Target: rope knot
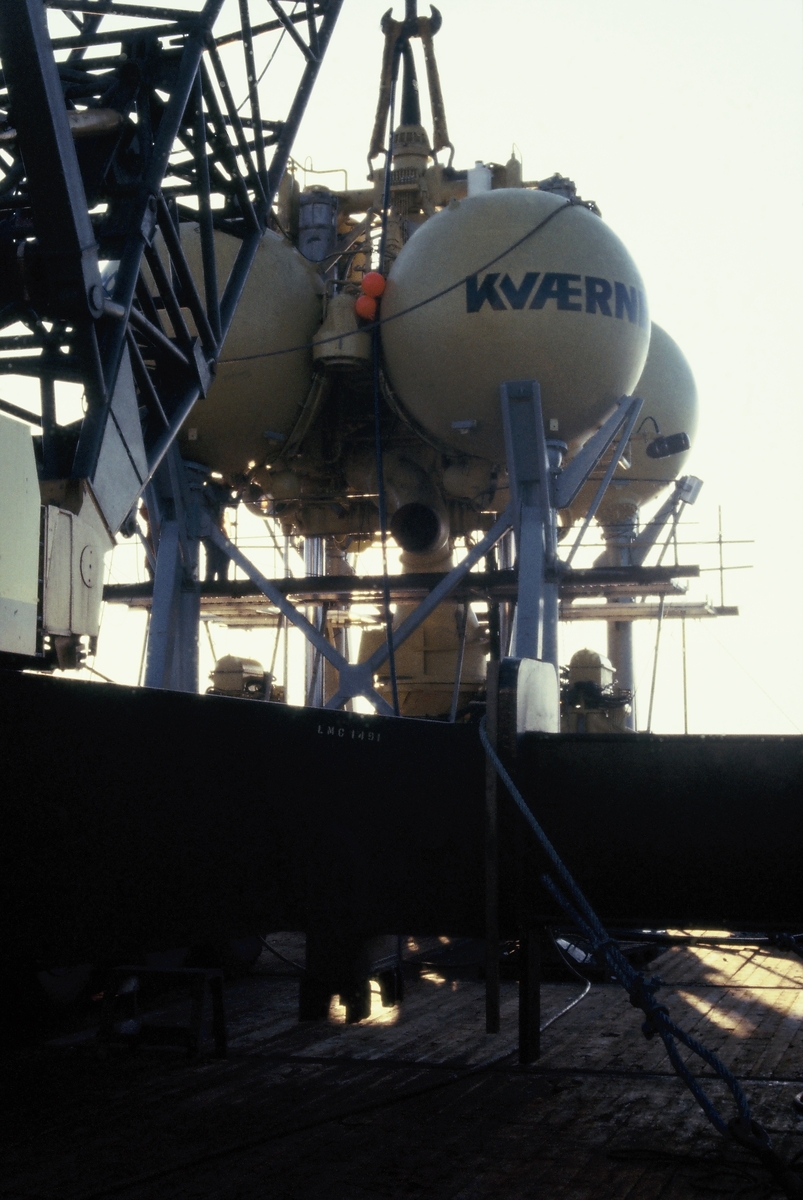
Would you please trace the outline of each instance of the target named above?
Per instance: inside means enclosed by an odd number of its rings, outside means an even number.
[[[662,982],[657,978],[648,979],[639,972],[634,978],[628,989],[631,1006],[640,1008],[644,1013],[646,1018],[641,1027],[643,1034],[648,1041],[660,1031],[660,1015],[669,1017],[669,1012],[667,1007],[658,1003],[655,998],[655,992]]]
[[[771,1139],[766,1129],[758,1122],[752,1119],[746,1122],[742,1117],[734,1117],[728,1123],[727,1128],[730,1135],[742,1145],[754,1152],[763,1149],[771,1149],[772,1145]]]
[[[634,977],[628,989],[631,1004],[635,1007],[641,1007],[645,1012],[657,1007],[655,1000],[655,993],[660,985],[660,980],[655,977],[648,980],[640,971]]]
[[[592,945],[592,950],[601,967],[605,968],[609,966],[606,955],[608,950],[613,947],[614,949],[618,948],[618,944],[609,936],[603,939],[594,939]]]

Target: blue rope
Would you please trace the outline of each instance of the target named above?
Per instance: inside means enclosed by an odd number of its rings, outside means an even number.
[[[630,964],[615,941],[608,935],[601,922],[520,793],[488,740],[485,716],[480,723],[480,738],[485,751],[517,807],[549,858],[568,893],[568,898],[548,874],[541,877],[543,884],[589,941],[596,956],[604,960],[614,978],[627,990],[632,1005],[641,1009],[645,1016],[641,1031],[648,1040],[657,1033],[661,1038],[673,1068],[692,1093],[709,1121],[721,1133],[734,1133],[734,1125],[726,1122],[693,1074],[681,1058],[677,1043],[681,1043],[707,1064],[728,1087],[736,1104],[740,1139],[751,1138],[770,1148],[769,1135],[752,1119],[748,1100],[738,1081],[716,1055],[683,1030],[671,1019],[667,1008],[656,1000],[655,993],[663,983],[658,977],[647,978]]]

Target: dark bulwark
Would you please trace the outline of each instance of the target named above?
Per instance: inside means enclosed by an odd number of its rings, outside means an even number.
[[[356,936],[393,933],[482,935],[484,915],[484,756],[474,728],[4,673],[0,673],[2,792],[2,940],[4,956],[61,965],[90,960],[133,960],[147,951],[278,929],[347,931]],[[616,926],[800,930],[803,926],[799,857],[803,836],[803,737],[524,736],[511,770],[534,812],[602,918]],[[521,925],[560,917],[538,880],[548,863],[500,787],[502,926],[512,936]]]

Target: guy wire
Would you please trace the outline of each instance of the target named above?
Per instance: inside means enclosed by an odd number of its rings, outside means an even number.
[[[375,449],[379,517],[382,557],[383,605],[390,679],[394,714],[400,716],[394,644],[387,551],[387,511],[384,480],[381,419],[380,358],[381,348],[379,326],[375,321],[372,331],[373,390]],[[390,187],[394,130],[395,93],[401,54],[401,39],[395,46],[389,101],[389,126],[384,178],[381,233],[379,249],[379,270],[384,272],[390,197]]]

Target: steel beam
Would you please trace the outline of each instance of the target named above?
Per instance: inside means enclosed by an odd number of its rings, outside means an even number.
[[[50,40],[42,0],[9,0],[0,14],[0,49],[17,138],[8,148],[22,157],[6,171],[5,210],[30,200],[34,230],[19,234],[20,247],[37,259],[52,298],[46,315],[62,321],[53,334],[59,353],[0,359],[0,369],[39,375],[50,387],[55,377],[85,384],[88,406],[73,457],[72,475],[91,480],[108,474],[108,445],[116,445],[114,405],[120,405],[118,377],[126,346],[132,356],[137,392],[148,415],[144,428],[147,465],[137,464],[137,479],[127,481],[113,510],[101,504],[112,533],[155,473],[196,400],[206,389],[269,218],[269,210],[340,11],[342,0],[311,6],[290,25],[304,21],[309,29],[308,61],[285,120],[262,122],[254,76],[253,37],[247,0],[240,0],[241,31],[250,72],[251,116],[241,117],[231,107],[231,91],[211,34],[224,0],[208,0],[190,12],[133,3],[115,7],[114,14],[150,20],[156,15],[168,24],[98,30],[106,9],[95,4],[78,34]],[[64,89],[73,87],[91,105],[102,97],[121,116],[118,144],[109,143],[109,163],[91,180],[93,204],[104,200],[106,212],[89,217],[85,159],[76,151],[69,125]],[[180,171],[198,204],[204,267],[204,299],[196,291],[160,188],[175,150],[189,149],[196,171]],[[167,309],[179,338],[167,337],[140,272],[143,253],[153,240],[157,217],[176,273],[200,333],[200,343],[191,345],[169,277],[156,280],[160,301]],[[219,303],[215,275],[211,193],[222,193],[225,207],[214,218],[243,242]],[[121,41],[125,60],[93,57],[91,65],[109,68],[102,79],[81,61],[85,49]],[[244,175],[229,135],[232,129],[247,163],[252,153],[245,143],[244,127],[254,129],[257,163]],[[99,273],[97,238],[105,258],[117,261],[111,300],[105,296]],[[204,60],[211,59],[229,114],[222,115],[210,81],[204,89]],[[51,335],[40,326],[32,327],[31,349],[44,349]],[[156,366],[145,365],[137,341],[156,347]],[[129,152],[134,116],[140,166]],[[264,149],[270,140],[275,145],[269,168],[264,161]],[[123,451],[135,462],[138,450],[124,439]],[[73,51],[65,62],[55,62],[54,49]],[[125,162],[113,159],[122,144]]]
[[[95,236],[88,212],[87,202],[46,21],[46,9],[41,0],[4,0],[0,31],[0,58],[12,105],[13,121],[24,166],[38,247],[56,307],[68,318],[82,323],[102,313],[103,299]]]
[[[572,569],[560,576],[560,596],[563,601],[578,597],[677,594],[683,593],[677,580],[699,577],[699,567],[682,565],[657,567],[591,568]],[[383,576],[343,576],[332,575],[319,578],[285,577],[269,580],[284,597],[294,597],[309,604],[336,603],[372,604],[381,601],[383,593]],[[460,602],[515,599],[518,586],[518,574],[513,568],[487,572],[465,572],[449,594]],[[391,600],[422,601],[448,578],[447,572],[394,575],[389,577]],[[204,583],[201,596],[207,600],[230,600],[235,603],[261,593],[259,587],[247,580],[230,580],[224,583]],[[131,584],[108,584],[104,590],[104,599],[109,602],[147,606],[152,595],[152,584],[144,582]]]

